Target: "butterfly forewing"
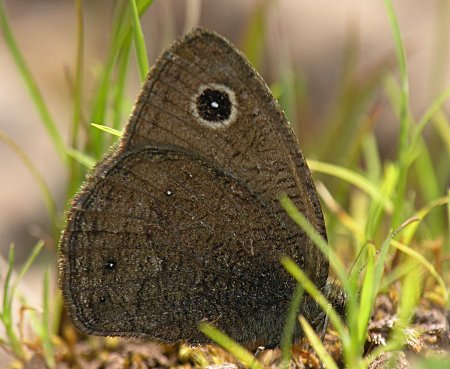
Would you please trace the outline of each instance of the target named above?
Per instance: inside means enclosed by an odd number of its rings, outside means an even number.
[[[238,178],[268,203],[272,203],[274,211],[281,217],[286,216],[278,201],[280,194],[286,194],[293,200],[298,208],[316,228],[321,235],[326,238],[325,226],[320,205],[310,173],[295,137],[282,111],[265,83],[240,52],[226,40],[214,33],[200,29],[189,34],[169,48],[160,58],[150,73],[144,86],[129,124],[126,129],[123,145],[126,149],[144,144],[163,145],[173,145],[196,152]],[[218,89],[222,88],[232,92],[236,111],[233,121],[229,124],[217,125],[213,128],[203,125],[196,113],[198,95],[208,86]],[[328,274],[328,260],[306,236],[299,243],[299,247],[307,248],[307,273],[322,289]]]

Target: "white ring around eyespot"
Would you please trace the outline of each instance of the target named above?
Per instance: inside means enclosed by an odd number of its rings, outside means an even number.
[[[235,93],[231,89],[224,85],[215,83],[201,84],[196,95],[193,95],[190,106],[193,115],[199,123],[209,128],[214,129],[220,129],[225,128],[229,126],[236,120],[237,114],[237,103]],[[231,109],[230,116],[225,120],[217,122],[208,121],[204,119],[199,115],[197,107],[197,99],[206,89],[210,89],[217,90],[227,93],[231,104]]]

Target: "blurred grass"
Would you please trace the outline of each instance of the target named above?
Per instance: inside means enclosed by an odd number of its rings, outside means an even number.
[[[253,354],[237,343],[228,336],[216,328],[212,325],[208,323],[201,323],[199,326],[199,330],[215,342],[220,346],[224,348],[234,356],[238,360],[247,367],[255,369],[264,369]]]
[[[60,223],[60,214],[58,214],[57,209],[56,203],[50,190],[45,180],[39,171],[35,166],[33,162],[20,146],[17,145],[7,134],[7,133],[0,129],[0,140],[10,148],[17,156],[21,161],[35,180],[36,184],[39,188],[43,198],[45,204],[52,228],[52,234],[55,235],[59,232]]]
[[[9,23],[4,4],[4,0],[0,0],[0,28],[2,32],[8,48],[19,71],[19,75],[23,78],[26,87],[30,95],[31,100],[37,109],[42,122],[58,153],[63,161],[66,161],[65,150],[65,143],[54,120],[51,116],[50,112],[38,87],[31,73],[16,41],[14,37]]]
[[[16,358],[23,361],[26,359],[27,352],[26,354],[25,348],[18,331],[14,319],[13,304],[17,297],[18,288],[23,278],[35,260],[44,245],[43,241],[39,241],[34,247],[30,254],[17,275],[14,275],[14,271],[15,249],[14,244],[10,246],[6,273],[4,274],[3,289],[3,298],[0,316],[0,321],[5,329],[6,337],[6,341],[0,340],[1,344],[9,348]]]
[[[299,283],[298,295],[293,299],[292,306],[297,306],[301,288],[315,297],[324,310],[341,338],[345,362],[348,368],[364,368],[379,354],[402,347],[405,343],[404,329],[408,326],[426,278],[432,278],[441,289],[437,301],[448,307],[448,265],[434,258],[433,253],[422,246],[426,240],[435,240],[447,256],[450,251],[449,216],[450,212],[448,187],[450,176],[450,121],[442,106],[450,97],[450,89],[441,86],[435,91],[429,108],[416,120],[409,105],[409,90],[407,57],[392,2],[385,0],[386,10],[391,26],[396,58],[387,58],[361,80],[355,79],[358,41],[354,32],[349,35],[336,102],[319,126],[324,127],[321,143],[315,147],[321,161],[307,160],[312,171],[323,180],[318,186],[327,222],[329,245],[322,239],[286,198],[282,198],[282,204],[293,218],[330,258],[330,264],[334,274],[339,278],[348,297],[347,329],[337,313],[329,309],[329,302],[299,268],[286,258],[282,263]],[[148,70],[147,54],[139,18],[152,4],[151,0],[118,1],[114,12],[109,49],[91,101],[87,121],[84,115],[84,2],[76,0],[77,33],[71,135],[69,143],[65,143],[34,80],[15,40],[5,10],[4,1],[0,0],[0,26],[9,49],[45,127],[62,160],[68,167],[67,201],[80,186],[86,172],[104,153],[115,138],[100,130],[119,135],[129,97],[125,95],[125,83],[130,68],[137,68],[143,81]],[[399,281],[403,287],[399,305],[400,319],[387,346],[379,346],[369,357],[362,357],[367,329],[377,294],[391,284]],[[24,362],[28,349],[15,330],[11,308],[18,284],[41,248],[39,242],[12,285],[11,280],[15,248],[11,248],[3,289],[3,305],[0,319],[7,331],[7,341],[0,342]],[[289,117],[294,119],[307,101],[307,83],[300,80],[298,73],[293,73],[289,46],[283,45],[278,80],[272,87]],[[275,1],[263,1],[253,15],[242,39],[242,49],[258,69],[264,66],[265,18]],[[380,95],[388,100],[400,127],[395,157],[390,161],[382,158],[375,129],[381,110],[386,109],[380,102]],[[55,367],[55,349],[56,332],[50,320],[51,303],[48,271],[44,275],[43,321],[35,327],[49,367]],[[43,194],[53,227],[53,236],[57,239],[63,220],[43,179],[34,167],[31,160],[23,156],[21,149],[2,133],[0,139],[13,149],[33,174]],[[211,326],[202,325],[201,329],[247,365],[258,368],[261,364],[248,353]],[[301,325],[320,358],[331,368],[336,366],[304,318]],[[289,349],[294,319],[286,327],[283,354],[285,358]],[[445,14],[438,13],[437,36],[447,27]],[[444,48],[435,47],[436,70],[444,70],[439,56]],[[350,248],[352,260],[342,260],[338,257],[342,248]],[[425,127],[440,139],[431,141],[424,136]],[[135,51],[137,66],[131,65],[133,46]],[[441,35],[436,42],[445,44],[446,38]],[[442,0],[439,6],[449,9]],[[349,273],[346,267],[353,262]]]

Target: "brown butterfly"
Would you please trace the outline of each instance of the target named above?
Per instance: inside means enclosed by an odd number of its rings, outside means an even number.
[[[92,335],[133,336],[164,342],[206,343],[210,341],[197,329],[200,321],[210,322],[247,347],[279,345],[292,293],[297,283],[280,265],[280,257],[286,255],[292,258],[323,292],[328,274],[328,260],[284,212],[278,201],[279,194],[287,194],[322,236],[326,238],[326,230],[318,197],[308,168],[288,121],[265,83],[241,53],[224,38],[206,30],[196,29],[166,50],[149,73],[119,146],[105,157],[94,169],[73,201],[61,242],[61,284],[70,317],[81,331]],[[324,326],[324,314],[312,299],[305,295],[299,310],[317,330]],[[298,339],[302,333],[298,324],[293,338]]]

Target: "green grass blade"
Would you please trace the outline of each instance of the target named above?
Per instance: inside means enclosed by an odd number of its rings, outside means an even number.
[[[345,267],[334,252],[311,224],[305,217],[301,212],[299,212],[294,203],[284,194],[280,199],[280,203],[283,208],[288,214],[307,235],[314,243],[325,256],[330,259],[330,264],[343,284],[346,285],[348,279],[346,274]]]
[[[280,201],[282,206],[288,214],[307,235],[328,259],[331,267],[335,272],[338,278],[342,284],[348,296],[347,306],[349,311],[353,312],[357,310],[357,302],[356,298],[357,294],[357,287],[356,283],[347,277],[347,274],[344,266],[336,254],[333,249],[329,248],[328,245],[311,224],[304,216],[301,212],[299,212],[294,203],[286,196],[281,196]],[[307,290],[308,293],[311,292]]]
[[[385,0],[385,5],[391,26],[391,29],[395,43],[396,49],[397,61],[400,73],[400,79],[402,83],[403,99],[408,98],[409,88],[407,73],[406,54],[400,31],[400,29],[393,5],[391,0]],[[406,106],[407,100],[403,103]]]
[[[450,87],[441,94],[438,97],[427,110],[423,115],[419,122],[414,128],[412,135],[411,146],[411,150],[413,151],[426,125],[431,121],[435,114],[439,112],[445,103],[450,97]]]
[[[12,306],[16,293],[17,288],[23,277],[31,265],[34,261],[44,245],[43,241],[39,241],[35,246],[30,254],[13,282],[11,282],[14,265],[14,258],[15,254],[13,244],[10,248],[8,262],[8,270],[5,279],[3,297],[2,311],[0,316],[5,328],[6,335],[8,339],[8,343],[16,357],[23,358],[25,354],[21,343],[17,337],[12,316]]]
[[[256,4],[255,9],[252,13],[251,17],[247,23],[246,29],[244,33],[243,41],[240,46],[241,49],[253,66],[257,69],[259,69],[264,56],[265,40],[265,36],[266,32],[265,23],[269,1],[264,1]]]
[[[57,151],[63,162],[66,162],[67,158],[65,154],[65,144],[63,139],[58,130],[55,122],[51,116],[50,112],[36,83],[15,40],[10,26],[7,17],[4,4],[4,0],[0,0],[0,27],[3,33],[7,45],[22,78],[34,104],[37,109],[42,122]]]
[[[378,291],[380,287],[384,271],[385,264],[388,254],[389,249],[392,241],[395,237],[409,225],[413,223],[418,219],[412,218],[403,223],[400,227],[393,232],[391,232],[389,236],[385,239],[379,251],[378,257],[375,264],[373,284],[374,291]],[[376,301],[372,300],[372,307]]]
[[[366,264],[364,276],[362,284],[359,309],[357,312],[358,319],[350,319],[350,322],[356,323],[355,331],[355,338],[357,346],[362,348],[366,340],[368,324],[372,314],[373,308],[373,303],[375,300],[378,290],[374,288],[375,284],[374,275],[375,256],[376,251],[372,245],[368,244],[366,248],[365,247],[366,256],[365,260]]]
[[[397,61],[400,74],[400,118],[400,134],[397,158],[397,162],[399,169],[399,175],[393,211],[392,222],[393,228],[397,228],[400,224],[404,207],[406,189],[409,158],[409,135],[410,131],[409,98],[409,85],[407,72],[406,55],[404,46],[400,32],[399,26],[391,0],[385,0],[385,5],[390,22],[396,49]]]
[[[401,295],[399,301],[399,305],[397,309],[397,320],[390,338],[388,340],[386,345],[381,345],[373,351],[370,356],[372,357],[376,357],[385,352],[399,350],[407,341],[407,333],[406,329],[418,304],[422,288],[422,273],[420,268],[415,267],[410,274],[403,279]]]
[[[365,163],[367,167],[366,174],[371,182],[377,182],[382,174],[382,164],[379,152],[379,148],[374,132],[369,132],[366,137],[363,143],[363,154]]]
[[[108,56],[104,64],[100,79],[97,87],[93,105],[91,109],[90,121],[102,123],[106,121],[106,113],[109,99],[109,95],[113,89],[113,77],[114,67],[123,44],[131,39],[131,33],[124,30],[129,28],[128,18],[129,8],[124,0],[123,2],[118,2],[115,11],[111,41]],[[93,155],[95,159],[99,159],[103,153],[105,137],[97,130],[89,131],[90,135],[90,140],[88,143],[87,151]]]
[[[122,131],[118,130],[115,129],[108,126],[106,126],[94,123],[91,123],[91,125],[103,131],[118,137],[122,137],[123,133]]]
[[[425,141],[420,137],[416,145],[417,145],[419,154],[416,159],[415,163],[415,167],[420,188],[423,195],[426,201],[431,201],[436,198],[443,194],[439,186],[439,181],[433,164],[433,159],[430,152],[426,146]]]
[[[450,201],[450,196],[446,196],[439,198],[432,201],[416,212],[411,219],[418,220],[406,229],[403,233],[403,242],[407,244],[411,243],[412,240],[420,224],[423,220],[434,208],[445,205],[448,205]]]
[[[282,257],[281,262],[285,269],[293,276],[309,295],[314,297],[315,300],[327,315],[341,338],[344,346],[348,345],[349,339],[348,335],[340,318],[327,299],[322,293],[301,269],[297,265],[294,261],[287,257]]]
[[[43,197],[44,202],[49,216],[52,227],[52,231],[55,236],[58,231],[58,225],[59,219],[57,210],[56,203],[44,179],[25,152],[3,131],[0,128],[0,141],[2,141],[11,148],[11,149],[19,158],[25,166],[35,181],[39,188]]]
[[[385,208],[384,203],[377,198],[373,198],[369,208],[365,229],[365,238],[368,240],[374,239],[377,231],[382,221],[383,211]],[[398,172],[397,167],[391,164],[387,164],[385,169],[383,178],[382,183],[377,186],[382,198],[391,198],[396,188],[397,181],[398,177]]]
[[[382,204],[387,211],[391,211],[393,206],[391,201],[383,196],[378,187],[369,180],[360,174],[348,169],[344,168],[340,166],[322,162],[314,160],[308,160],[308,165],[312,171],[316,171],[322,173],[330,175],[343,180],[357,187]]]
[[[128,20],[130,16],[129,11],[129,7],[125,6],[127,2],[119,2],[118,7],[116,12],[117,16],[113,24],[114,24],[109,52],[99,82],[95,99],[90,117],[91,122],[106,122],[106,112],[109,94],[114,90],[112,87],[112,78],[115,64],[122,49],[128,45],[131,39],[131,30],[132,26]],[[103,152],[104,147],[102,143],[103,137],[98,131],[92,131],[92,144],[90,149],[96,159],[99,159]],[[137,3],[138,13],[141,16],[153,2],[153,0],[142,0]]]
[[[413,269],[410,264],[408,264],[404,262],[402,262],[396,266],[396,268],[390,271],[388,275],[387,273],[383,278],[379,288],[379,293],[389,293],[389,290],[393,283],[394,283],[399,280],[400,280],[410,273],[411,273]]]
[[[93,167],[96,163],[96,160],[90,156],[80,151],[73,149],[69,148],[67,151],[67,154],[78,162],[83,165],[87,168],[89,169]]]
[[[50,321],[50,289],[49,272],[48,268],[44,271],[43,300],[43,306],[42,329],[42,333],[41,337],[44,354],[45,359],[48,366],[51,369],[56,367],[54,349],[52,341],[52,333]]]
[[[71,146],[76,147],[78,138],[80,121],[81,117],[83,90],[83,74],[84,66],[83,62],[84,58],[84,29],[82,0],[76,0],[77,30],[77,47],[75,65],[74,89],[73,94],[72,128],[71,131]]]
[[[124,101],[126,101],[125,94],[125,87],[127,80],[131,50],[131,38],[127,38],[124,42],[119,58],[118,74],[115,93],[114,98],[113,107],[114,105],[113,114],[113,121],[112,128],[117,130],[121,129],[123,125],[123,121]]]
[[[130,0],[131,9],[132,29],[133,37],[138,65],[141,82],[144,82],[148,73],[149,69],[148,59],[146,50],[145,41],[142,30],[140,22],[139,17],[137,6],[135,0]]]
[[[314,350],[315,350],[321,361],[322,366],[325,368],[338,369],[337,365],[329,353],[328,353],[323,344],[310,325],[306,319],[302,315],[300,318],[300,323],[305,334]]]
[[[289,308],[281,341],[282,358],[283,362],[287,364],[289,362],[291,354],[292,340],[297,320],[298,309],[300,305],[301,301],[303,297],[303,290],[302,285],[298,284],[295,289],[293,294]]]
[[[15,250],[14,246],[12,243],[9,250],[7,272],[5,278],[3,294],[2,310],[0,314],[1,321],[5,329],[6,341],[14,355],[18,358],[23,358],[25,354],[22,345],[15,332],[13,324],[14,324],[13,320],[12,305],[14,294],[13,288],[11,286],[11,280],[14,268]]]
[[[262,365],[258,362],[257,358],[244,348],[218,329],[207,323],[201,323],[199,326],[199,330],[204,334],[226,350],[232,354],[235,358],[245,365],[251,368],[256,369],[263,369]]]
[[[16,278],[13,285],[12,286],[11,293],[14,294],[18,286],[34,261],[39,254],[44,245],[44,241],[39,241],[34,247],[21,268],[19,273]]]
[[[392,234],[386,238],[382,245],[377,262],[376,263],[374,274],[374,284],[373,282],[374,288],[378,290],[380,281],[381,281],[384,270],[384,263],[386,259],[390,244],[390,242],[393,236],[392,235]]]
[[[316,182],[316,188],[320,196],[328,207],[336,217],[339,221],[340,225],[349,230],[351,235],[360,242],[365,242],[364,230],[362,228],[363,224],[357,220],[351,215],[343,209],[341,205],[337,202],[325,186],[320,182]]]
[[[11,244],[10,247],[8,257],[8,267],[3,288],[2,314],[2,320],[9,319],[10,315],[9,313],[10,308],[11,292],[10,287],[11,283],[11,279],[14,267],[15,251],[14,244]]]
[[[434,266],[422,255],[413,249],[404,244],[401,243],[395,240],[392,240],[392,245],[397,249],[409,256],[416,261],[426,269],[428,270],[431,275],[435,278],[437,282],[440,286],[443,292],[443,297],[446,303],[448,300],[448,293],[446,285],[444,280],[439,274],[436,270]]]
[[[434,126],[435,126],[438,133],[439,138],[442,140],[446,149],[446,153],[450,155],[450,122],[449,120],[443,112],[444,111],[438,111],[433,117]]]
[[[82,114],[83,91],[84,51],[84,33],[83,10],[83,0],[76,0],[77,36],[76,48],[75,71],[73,91],[72,122],[70,136],[70,146],[77,149],[79,138],[79,133]],[[79,163],[69,156],[69,193],[71,194],[75,192],[81,180],[82,173],[78,164]]]
[[[440,197],[444,190],[443,185],[439,183],[438,172],[437,174],[438,168],[435,167],[434,163],[434,159],[427,147],[424,139],[420,137],[417,144],[420,153],[417,157],[412,168],[416,174],[417,182],[417,186],[420,190],[421,196],[424,200],[429,203]],[[437,239],[445,228],[445,214],[443,213],[443,209],[439,209],[430,215],[429,221],[427,223],[433,237]]]
[[[59,333],[61,325],[62,316],[64,305],[64,304],[59,288],[56,294],[56,295],[54,303],[54,310],[51,323],[51,327],[50,329],[53,335],[53,336],[57,336]]]

